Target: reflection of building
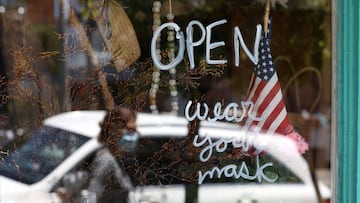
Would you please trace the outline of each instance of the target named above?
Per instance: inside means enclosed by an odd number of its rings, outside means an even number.
[[[22,46],[25,44],[24,35],[24,30],[22,26],[24,19],[24,6],[17,5],[15,1],[8,1],[4,0],[0,2],[1,24],[0,22],[1,30],[1,77],[6,77],[5,81],[1,79],[0,90],[0,94],[2,99],[11,97],[12,92],[11,91],[8,84],[11,80],[9,76],[10,71],[13,70],[14,62],[8,50],[17,46]],[[2,103],[1,108],[1,128],[6,128],[12,125],[17,116],[11,116],[16,114],[15,112],[8,109],[15,109],[11,106],[16,104],[10,102],[10,99],[7,99],[7,103]],[[4,116],[7,119],[3,120]]]
[[[29,1],[26,3],[22,1],[1,1],[0,10],[3,19],[1,26],[2,34],[2,45],[5,62],[6,73],[9,79],[8,88],[9,92],[8,103],[10,111],[9,115],[13,125],[20,125],[25,123],[39,125],[39,120],[58,111],[53,99],[54,95],[54,88],[56,88],[56,83],[53,79],[53,73],[57,71],[57,67],[56,62],[51,61],[50,52],[46,53],[43,51],[57,51],[58,47],[55,32],[55,23],[53,11],[53,1]]]
[[[55,24],[54,7],[54,1],[49,0],[45,1],[41,0],[29,0],[31,1],[27,1],[27,10],[30,23],[31,22],[37,24]]]

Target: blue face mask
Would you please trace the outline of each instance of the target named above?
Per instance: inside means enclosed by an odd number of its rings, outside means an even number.
[[[139,139],[140,134],[136,131],[132,132],[125,131],[123,134],[122,138],[118,141],[118,146],[119,146],[121,150],[129,152],[133,151],[136,147]]]

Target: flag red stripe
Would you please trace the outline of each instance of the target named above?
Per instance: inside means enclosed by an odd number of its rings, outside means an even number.
[[[284,135],[288,133],[290,132],[285,132],[286,128],[289,128],[287,127],[291,124],[290,123],[288,116],[285,117],[285,118],[278,127],[275,131],[276,133]]]
[[[255,104],[260,94],[264,89],[264,87],[265,87],[267,83],[265,82],[260,79],[261,78],[256,77],[257,80],[261,80],[261,82],[256,86],[253,88],[256,88],[255,92],[252,98],[248,98]]]
[[[260,104],[259,105],[257,112],[260,114],[264,111],[269,104],[279,91],[281,91],[281,89],[279,83],[277,82],[274,86],[266,96],[266,97],[262,103]]]
[[[285,107],[283,102],[281,100],[272,111],[269,117],[267,117],[265,122],[263,126],[262,125],[262,129],[267,130],[268,130],[271,124],[274,124],[272,123],[276,121],[275,120],[279,114]],[[281,124],[280,122],[279,125]]]

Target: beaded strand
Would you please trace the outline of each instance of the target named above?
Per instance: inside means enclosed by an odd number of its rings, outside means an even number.
[[[158,67],[154,66],[153,65],[152,82],[149,94],[150,106],[151,112],[155,114],[159,113],[156,100],[156,96],[159,89],[160,75],[160,71]],[[178,94],[176,80],[176,67],[169,69],[169,87],[171,99],[171,113],[177,115],[179,110],[178,103]],[[167,56],[170,64],[175,58],[175,50],[176,46],[174,41],[175,37],[175,33],[174,28],[168,28],[167,35]],[[152,29],[154,33],[158,29],[161,24],[160,12],[161,8],[161,2],[156,0],[153,4],[153,25]],[[161,61],[161,35],[157,38],[156,45],[157,56]],[[166,15],[168,22],[174,22],[174,16],[172,12],[171,0],[169,0],[170,12]]]
[[[169,70],[169,76],[170,74],[169,83],[169,87],[171,99],[171,113],[177,115],[179,110],[178,103],[178,94],[176,80],[176,68],[174,67],[170,69]],[[167,44],[167,54],[170,64],[175,58],[175,43],[174,41],[175,37],[175,33],[174,28],[169,28],[167,32],[167,39],[168,43]],[[171,6],[170,7],[170,11],[167,15],[167,18],[168,22],[174,22],[174,14],[172,13]],[[169,0],[169,4],[171,5],[171,0]]]
[[[159,68],[154,65],[153,68],[152,78],[152,82],[149,94],[149,98],[150,108],[151,112],[155,114],[159,113],[158,110],[157,106],[156,97],[159,87],[160,76],[160,72]],[[153,9],[152,7],[153,15],[153,25],[152,29],[154,33],[157,29],[158,29],[161,24],[160,13],[161,6],[161,2],[156,0],[153,4]],[[160,51],[161,53],[160,47],[161,39],[160,34],[156,42],[157,58],[158,56],[161,61],[161,56]]]

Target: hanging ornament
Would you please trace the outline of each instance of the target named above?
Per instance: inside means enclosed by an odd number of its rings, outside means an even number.
[[[178,103],[178,96],[176,80],[176,68],[174,67],[170,69],[169,70],[169,76],[170,74],[169,83],[169,87],[171,99],[171,113],[177,115],[179,110]],[[167,42],[168,40],[167,47],[167,54],[170,64],[175,58],[175,43],[174,41],[175,37],[175,33],[174,28],[170,27],[172,28],[168,28],[167,37]],[[174,22],[174,14],[172,13],[172,9],[171,0],[169,0],[169,3],[170,11],[167,15],[167,18],[168,22]]]
[[[152,113],[157,114],[158,110],[156,102],[156,97],[159,87],[160,76],[160,72],[159,68],[154,65],[153,68],[152,78],[152,82],[149,94],[150,109]],[[153,13],[153,25],[152,29],[154,33],[157,29],[158,29],[161,24],[160,13],[161,8],[161,4],[158,0],[153,3],[153,9],[152,7]],[[160,61],[161,60],[161,56],[160,51],[161,53],[160,46],[161,39],[160,34],[156,42],[157,58],[158,56]]]
[[[169,86],[171,101],[171,113],[177,115],[179,110],[178,103],[178,94],[176,80],[176,67],[169,69]],[[152,82],[149,95],[150,99],[150,109],[152,113],[158,113],[158,109],[156,103],[156,95],[158,91],[159,87],[160,75],[160,71],[158,67],[154,66],[153,65]],[[176,48],[174,40],[175,38],[175,32],[173,28],[168,28],[167,35],[167,48],[166,52],[169,64],[175,59],[175,48]],[[160,14],[161,4],[158,0],[153,3],[153,33],[157,30],[161,24]],[[161,60],[161,42],[161,35],[159,35],[157,39],[156,44],[157,57]],[[169,0],[169,4],[170,10],[166,17],[167,17],[168,22],[174,22],[174,16],[172,10],[171,0]]]
[[[124,9],[122,5],[119,4],[117,0],[98,0],[94,1],[88,1],[88,7],[94,20],[96,21],[97,27],[102,37],[105,46],[110,55],[117,72],[119,72],[132,67],[132,66],[140,56],[141,52],[140,47],[135,30],[132,23]]]

